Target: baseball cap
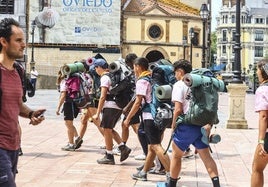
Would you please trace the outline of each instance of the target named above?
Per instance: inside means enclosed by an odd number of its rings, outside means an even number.
[[[108,68],[108,63],[103,59],[95,59],[93,62],[94,67],[97,67],[98,66],[103,68],[104,69]]]

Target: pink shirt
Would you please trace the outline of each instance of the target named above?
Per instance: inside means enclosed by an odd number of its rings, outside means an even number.
[[[149,104],[152,100],[151,92],[152,92],[151,84],[146,80],[144,79],[139,79],[136,83],[136,95],[140,95],[143,96],[143,105],[145,102],[146,99],[147,104],[148,102]],[[152,117],[151,113],[147,112],[143,112],[142,115],[143,119],[153,119],[153,117]],[[145,99],[144,101],[144,97]]]
[[[20,102],[22,102],[23,91],[22,88],[21,80],[17,71],[18,70],[9,70],[0,65],[1,70],[1,87],[2,91],[0,119],[0,147],[7,150],[15,150],[19,149],[20,143],[20,139],[18,127],[19,122],[18,119],[19,114],[20,110]]]
[[[258,112],[262,110],[268,110],[268,86],[264,85],[259,87],[258,87],[255,94],[255,112]]]

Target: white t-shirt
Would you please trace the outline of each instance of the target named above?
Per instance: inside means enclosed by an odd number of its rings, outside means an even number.
[[[190,89],[183,81],[179,80],[173,85],[172,96],[172,102],[177,102],[175,101],[182,103],[183,107],[183,112],[184,114],[188,111],[189,107],[189,105],[191,97],[191,91]]]
[[[111,80],[109,76],[107,75],[103,75],[100,80],[101,87],[105,87],[108,88],[107,96],[108,95],[110,94],[109,90],[111,86]],[[106,100],[104,104],[103,108],[109,108],[122,109],[116,105],[115,101],[108,101]]]
[[[38,74],[37,70],[31,70],[30,75],[31,73],[31,77],[29,78],[33,79],[36,79],[37,78],[39,74]]]

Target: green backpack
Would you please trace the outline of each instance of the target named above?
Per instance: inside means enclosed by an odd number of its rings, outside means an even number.
[[[215,124],[219,123],[218,114],[217,116],[218,106],[218,100],[219,98],[218,93],[224,90],[225,86],[223,80],[218,80],[210,70],[205,68],[199,68],[201,69],[196,69],[189,73],[184,76],[183,80],[185,83],[191,90],[192,95],[190,103],[189,109],[185,115],[179,116],[178,121],[177,119],[177,124],[181,123],[190,124],[201,126],[208,124]]]

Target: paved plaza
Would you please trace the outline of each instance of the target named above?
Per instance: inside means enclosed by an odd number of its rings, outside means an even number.
[[[134,157],[142,152],[136,135],[131,128],[129,140],[127,144],[132,150],[129,158],[121,164],[119,156],[115,156],[116,165],[101,165],[97,164],[96,160],[103,157],[104,151],[99,147],[104,145],[104,140],[98,131],[94,124],[89,123],[82,147],[74,152],[61,151],[61,147],[67,144],[67,134],[62,115],[57,117],[55,113],[59,96],[59,93],[55,90],[37,90],[34,98],[28,98],[27,104],[33,108],[46,108],[47,112],[45,114],[46,120],[38,126],[31,126],[28,119],[20,119],[22,130],[22,149],[24,154],[19,158],[18,173],[16,180],[18,187],[109,187],[151,187],[156,186],[156,181],[165,181],[165,176],[148,174],[148,182],[136,181],[131,179],[131,174],[136,172],[136,168],[144,162],[135,160]],[[220,123],[212,132],[220,133],[222,141],[216,145],[211,145],[213,157],[217,163],[221,185],[223,187],[250,187],[251,166],[254,151],[257,144],[258,130],[258,115],[254,113],[254,95],[250,94],[246,94],[245,107],[246,105],[245,117],[248,123],[248,129],[244,130],[240,129],[226,129],[226,122],[228,118],[229,103],[227,93],[220,93],[219,113]],[[211,181],[198,155],[196,155],[192,158],[182,160],[182,167],[181,178],[178,183],[178,187],[212,187]],[[170,137],[170,129],[166,129],[163,146],[166,147]],[[265,185],[268,186],[268,168],[265,172]],[[74,122],[76,127],[79,128],[79,117]],[[121,134],[121,128],[120,121],[116,128]]]

